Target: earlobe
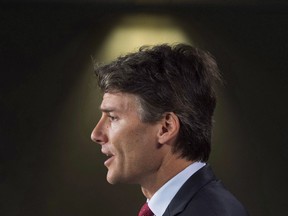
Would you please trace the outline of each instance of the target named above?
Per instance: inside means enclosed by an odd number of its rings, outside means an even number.
[[[171,112],[166,112],[168,113],[165,113],[161,122],[161,129],[159,130],[158,139],[159,143],[162,144],[168,144],[176,140],[177,136],[179,132],[180,126],[179,118],[178,117],[175,113]]]

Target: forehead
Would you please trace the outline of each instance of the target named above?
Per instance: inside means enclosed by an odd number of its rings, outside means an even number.
[[[125,111],[134,110],[138,108],[139,108],[139,101],[136,95],[131,94],[127,93],[118,92],[116,93],[106,93],[103,95],[103,99],[101,104],[100,109],[104,111]]]

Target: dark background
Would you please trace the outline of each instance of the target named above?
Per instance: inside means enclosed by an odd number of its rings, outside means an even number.
[[[288,215],[287,200],[287,153],[288,129],[287,125],[288,67],[288,9],[287,4],[275,1],[208,1],[203,2],[199,1],[156,1],[149,3],[142,1],[107,1],[106,3],[70,1],[38,2],[11,1],[0,3],[0,151],[0,215],[6,216],[27,215],[31,216],[60,215],[136,215],[139,207],[145,200],[138,185],[109,185],[105,178],[106,173],[99,147],[90,141],[90,133],[97,121],[99,100],[93,75],[91,58],[115,24],[123,15],[141,13],[170,15],[175,18],[185,33],[194,40],[198,47],[209,50],[217,59],[226,82],[219,90],[219,102],[216,112],[213,152],[210,161],[218,177],[222,179],[227,187],[242,201],[252,216],[279,216]]]

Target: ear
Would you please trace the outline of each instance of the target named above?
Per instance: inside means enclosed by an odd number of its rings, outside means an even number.
[[[161,128],[158,133],[158,142],[161,144],[165,144],[170,143],[175,141],[179,133],[180,125],[179,119],[175,113],[173,112],[168,112],[166,113],[165,113],[161,122]]]

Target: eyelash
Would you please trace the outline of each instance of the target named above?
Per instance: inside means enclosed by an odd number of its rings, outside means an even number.
[[[107,114],[107,115],[110,120],[110,121],[114,121],[117,120],[117,117],[113,116],[109,114]]]

